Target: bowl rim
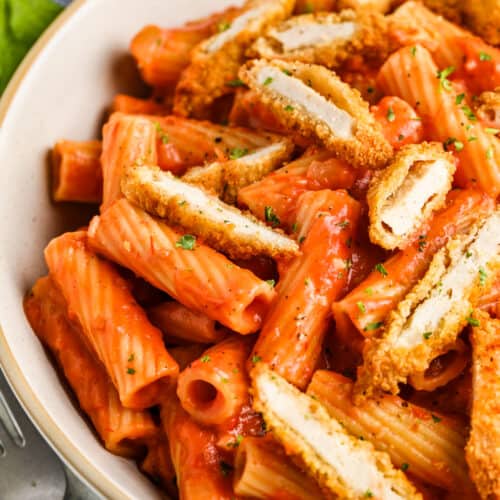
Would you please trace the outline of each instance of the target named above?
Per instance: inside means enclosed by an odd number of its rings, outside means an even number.
[[[57,424],[47,412],[27,381],[20,366],[13,355],[2,328],[0,324],[0,367],[9,385],[28,417],[52,449],[65,464],[95,493],[102,497],[122,499],[131,497],[104,474],[81,453],[67,436],[61,432]],[[44,32],[29,51],[13,75],[0,100],[0,131],[8,114],[10,107],[14,101],[17,93],[34,64],[50,42],[58,33],[90,0],[75,0],[63,10]]]

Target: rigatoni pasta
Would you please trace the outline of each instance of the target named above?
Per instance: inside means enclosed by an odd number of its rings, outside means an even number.
[[[145,26],[129,47],[146,84],[142,96],[117,94],[98,140],[58,141],[52,152],[52,190],[54,201],[102,203],[87,227],[55,237],[44,250],[50,275],[40,279],[25,299],[25,312],[37,336],[50,349],[107,450],[137,460],[140,469],[171,497],[183,500],[259,498],[263,500],[410,499],[492,498],[500,495],[497,440],[498,319],[500,315],[500,48],[492,46],[497,11],[466,0],[389,1],[385,0],[251,0],[180,27]]]

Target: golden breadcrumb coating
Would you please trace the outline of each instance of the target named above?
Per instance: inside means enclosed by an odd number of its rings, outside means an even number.
[[[462,24],[463,20],[463,8],[464,0],[424,0],[423,2],[425,6],[440,15],[453,22],[457,24]]]
[[[386,326],[379,336],[366,340],[363,355],[363,364],[358,371],[356,390],[358,400],[386,390],[396,395],[399,391],[398,383],[405,383],[409,375],[420,373],[428,368],[432,360],[452,348],[461,330],[469,323],[474,323],[473,311],[481,294],[486,293],[492,285],[500,266],[500,209],[472,228],[467,235],[455,237],[435,255],[426,274],[390,314]]]
[[[278,59],[322,65],[331,68],[337,68],[350,57],[354,55],[362,55],[366,61],[381,64],[388,56],[387,22],[383,15],[373,12],[345,10],[339,13],[323,13],[308,14],[292,17],[271,28],[255,42],[248,52],[248,57],[271,59]]]
[[[362,11],[366,11],[370,10],[384,14],[390,9],[392,1],[390,0],[337,0],[336,10],[351,9]]]
[[[493,45],[500,45],[500,2],[497,0],[462,0],[463,4],[464,21],[474,33],[481,37],[487,42]]]
[[[475,110],[476,114],[480,120],[492,126],[500,127],[500,86],[493,91],[482,92],[477,99],[473,101],[476,107]]]
[[[218,33],[200,43],[192,51],[190,64],[183,72],[177,85],[174,98],[174,113],[183,116],[190,116],[198,118],[206,118],[208,110],[215,100],[227,94],[234,92],[234,87],[231,83],[237,78],[238,69],[245,60],[245,53],[248,48],[267,27],[288,17],[293,12],[295,0],[247,0],[240,14],[229,22],[220,24]]]
[[[370,222],[369,233],[371,241],[386,249],[402,248],[408,243],[409,239],[423,222],[429,218],[433,212],[444,206],[447,194],[451,188],[453,176],[456,168],[452,154],[444,151],[441,143],[421,143],[421,144],[404,146],[396,155],[387,168],[378,172],[372,179],[367,195]]]
[[[368,105],[361,97],[359,92],[340,80],[336,74],[321,66],[301,63],[291,63],[277,60],[269,61],[259,59],[246,64],[240,71],[240,77],[249,87],[255,91],[261,101],[272,110],[285,126],[317,141],[333,152],[335,156],[348,162],[357,167],[372,168],[383,168],[392,157],[393,149],[384,137],[380,126],[371,114]]]
[[[500,499],[500,343],[500,319],[492,319],[486,313],[478,311],[476,315],[478,325],[472,329],[471,341],[473,346],[472,367],[473,378],[472,383],[473,395],[470,437],[466,449],[466,458],[470,468],[470,472],[482,499]]]
[[[394,468],[387,453],[375,450],[371,443],[349,434],[339,422],[330,416],[325,408],[316,400],[300,391],[262,363],[258,363],[251,373],[254,400],[253,405],[255,410],[261,412],[268,428],[282,444],[289,455],[302,465],[307,472],[316,479],[326,494],[339,495],[334,498],[353,499],[375,498],[391,500],[402,499],[418,499],[422,498],[405,476],[403,472]]]
[[[266,175],[282,165],[286,161],[290,159],[294,149],[293,142],[285,137],[276,142],[246,154],[240,158],[223,162],[215,162],[205,166],[191,168],[182,178],[183,181],[202,187],[205,191],[215,194],[228,204],[236,204],[238,192],[240,189],[260,180]]]
[[[298,254],[298,245],[294,240],[266,225],[252,216],[246,215],[238,209],[224,203],[216,197],[207,193],[196,186],[187,183],[156,167],[137,166],[128,170],[122,180],[121,186],[124,195],[131,201],[150,213],[167,220],[170,224],[180,226],[200,237],[210,246],[235,258],[245,259],[257,255],[267,255],[274,258],[290,258]]]

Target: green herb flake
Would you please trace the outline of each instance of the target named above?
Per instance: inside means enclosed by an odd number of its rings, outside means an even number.
[[[403,471],[407,471],[409,468],[410,467],[408,463],[404,462],[406,463],[401,464],[401,470]]]
[[[485,61],[490,61],[492,60],[492,56],[489,54],[481,51],[479,54],[479,60],[484,62]]]
[[[201,357],[201,362],[203,363],[207,363],[211,361],[211,359],[209,355],[205,355]]]
[[[190,235],[191,234],[188,234],[184,235],[177,241],[175,245],[177,248],[181,248],[185,250],[194,250],[196,245],[196,236]]]
[[[487,277],[487,274],[484,268],[480,266],[479,270],[480,286],[485,286]]]
[[[462,93],[458,95],[457,95],[455,99],[455,103],[458,105],[460,105],[463,101],[465,97],[465,95],[466,94]]]
[[[473,142],[479,139],[475,136],[469,136],[467,140],[469,142]]]
[[[348,220],[344,220],[336,224],[338,226],[342,228],[343,229],[347,228],[349,226],[349,222]]]
[[[136,370],[133,368],[128,367],[126,372],[127,374],[132,375],[136,373]]]
[[[226,86],[233,87],[231,88],[241,87],[245,86],[245,83],[240,79],[236,79],[226,82]]]
[[[306,238],[305,236],[301,236],[298,241],[299,245],[300,244],[304,242]]]
[[[282,71],[285,75],[290,76],[292,75],[292,72],[287,69],[282,69]]]
[[[274,211],[273,207],[269,206],[265,206],[264,211],[265,220],[270,223],[271,223],[272,227],[276,227],[280,225],[280,220]]]
[[[485,127],[485,132],[492,135],[496,135],[500,133],[500,129],[493,128],[489,127]]]
[[[226,21],[222,21],[218,23],[217,28],[218,32],[221,33],[226,31],[231,28],[231,23],[230,23]]]
[[[361,314],[365,314],[366,312],[366,307],[364,303],[360,301],[359,300],[356,304],[356,305],[361,313]]]
[[[477,119],[476,117],[469,106],[465,105],[464,105],[459,108],[463,111],[467,118],[471,121],[477,121]]]
[[[388,272],[387,271],[382,263],[377,263],[375,266],[375,270],[377,270],[381,275],[385,277],[388,276]]]
[[[249,152],[247,148],[232,148],[229,153],[229,157],[231,160],[235,160],[240,158],[246,156]]]
[[[373,493],[368,489],[364,494],[364,497],[367,498],[371,498],[373,497]]]
[[[486,154],[486,158],[489,160],[493,159],[493,147],[491,146],[487,149]]]
[[[373,294],[373,288],[371,287],[367,287],[364,291],[364,293],[370,296],[374,295]]]
[[[417,51],[417,47],[415,46],[414,46],[410,48],[410,52],[413,57],[415,57]]]
[[[433,414],[431,414],[432,419],[434,423],[438,423],[442,421],[443,420],[439,417]]]
[[[267,282],[269,286],[274,287],[276,283],[274,279],[273,279],[266,280],[266,284]]]
[[[292,232],[295,233],[298,231],[298,225],[295,221],[292,226]]]
[[[448,78],[455,70],[455,66],[451,66],[449,67],[437,72],[437,78],[439,79],[440,85],[441,88],[447,91],[449,91],[452,89],[452,85]]]
[[[418,250],[419,252],[423,252],[424,249],[427,245],[426,236],[428,235],[423,234],[421,235],[419,235],[418,242]]]
[[[284,110],[288,112],[290,112],[294,110],[296,108],[292,107],[294,106],[288,105],[286,106],[285,106]]]
[[[478,319],[475,318],[474,319],[470,313],[468,317],[466,317],[466,319],[467,323],[472,326],[475,327],[481,326],[480,325],[480,323]]]
[[[383,322],[370,322],[372,323],[368,323],[364,328],[364,331],[373,331],[379,329],[383,324]]]
[[[432,336],[432,332],[428,331],[428,332],[423,333],[423,337],[426,341],[427,340]]]
[[[271,77],[267,77],[264,82],[263,85],[267,86],[271,84],[273,82],[273,78]]]
[[[392,107],[389,107],[387,113],[386,117],[389,122],[394,122],[396,118],[396,116]]]
[[[262,360],[261,356],[257,355],[253,355],[251,359],[251,361],[254,365],[255,364],[261,361]]]
[[[131,353],[130,356],[129,356],[127,361],[130,362],[134,361],[135,357],[135,354],[133,353]]]

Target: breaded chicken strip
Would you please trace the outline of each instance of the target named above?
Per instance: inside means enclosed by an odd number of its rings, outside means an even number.
[[[207,193],[200,188],[187,183],[156,167],[135,167],[126,172],[121,184],[123,194],[131,201],[150,213],[165,219],[171,224],[181,226],[204,239],[207,244],[235,258],[246,258],[262,254],[277,258],[287,258],[297,255],[299,250],[297,243],[280,232],[274,231],[263,223],[252,217],[244,214],[239,210],[222,202],[218,198]]]
[[[484,40],[493,45],[500,45],[500,2],[497,0],[463,0],[464,19],[466,23],[474,33],[483,38]]]
[[[329,149],[339,158],[345,160],[354,166],[369,168],[382,168],[392,156],[393,150],[384,137],[381,128],[369,111],[368,105],[361,97],[359,92],[340,80],[335,74],[322,66],[300,63],[290,63],[282,61],[268,61],[260,59],[251,62],[240,69],[240,78],[255,91],[263,103],[272,109],[275,114],[288,128],[297,130],[303,135],[317,140]]]
[[[236,204],[239,189],[258,181],[269,173],[282,165],[285,161],[289,160],[294,149],[294,144],[288,139],[284,138],[278,141],[232,160],[221,162],[215,162],[205,166],[191,168],[181,179],[185,182],[200,186],[206,191],[215,194],[228,204]]]
[[[248,55],[252,57],[259,57],[267,59],[278,59],[322,65],[331,68],[339,67],[347,58],[353,55],[362,55],[365,60],[373,60],[381,62],[388,56],[388,47],[385,17],[373,12],[345,10],[339,13],[317,13],[293,17],[269,29],[266,34],[259,38],[250,49]]]
[[[451,188],[453,176],[456,167],[451,153],[446,153],[440,143],[423,143],[416,145],[409,145],[402,148],[388,167],[373,177],[367,195],[370,222],[369,233],[371,241],[386,249],[402,248],[420,225],[431,216],[434,211],[444,206],[447,194]]]
[[[500,86],[493,91],[489,92],[483,92],[474,102],[477,106],[475,110],[477,117],[482,121],[484,125],[495,128],[500,129]]]
[[[387,500],[406,499],[419,499],[421,496],[401,471],[394,468],[385,452],[376,451],[371,443],[357,438],[347,432],[338,421],[331,417],[323,406],[316,400],[301,392],[283,378],[271,370],[263,363],[258,363],[251,373],[253,383],[254,409],[262,413],[264,420],[275,436],[284,446],[287,452],[296,458],[317,481],[326,492],[344,499],[365,499],[370,497]]]
[[[248,0],[245,5],[241,14],[233,19],[231,23],[220,23],[219,32],[196,46],[191,53],[191,63],[183,72],[176,88],[174,103],[174,110],[175,114],[200,118],[207,118],[208,109],[216,99],[234,91],[232,83],[237,77],[238,70],[245,59],[245,52],[258,36],[262,34],[267,27],[288,17],[291,13],[295,4],[295,0]]]
[[[471,229],[467,235],[453,239],[435,255],[426,274],[390,315],[386,327],[380,337],[367,339],[363,353],[364,365],[359,369],[356,391],[358,396],[369,396],[381,390],[397,394],[399,390],[398,383],[407,381],[408,376],[426,370],[433,359],[446,352],[452,347],[463,327],[476,321],[471,314],[481,294],[487,292],[493,283],[500,265],[500,208]]]
[[[470,472],[482,499],[500,499],[500,403],[499,399],[500,389],[500,319],[491,319],[485,312],[477,312],[476,316],[478,323],[472,330],[471,340],[473,347],[472,381],[473,396],[470,438],[466,448],[466,458],[470,468]]]

